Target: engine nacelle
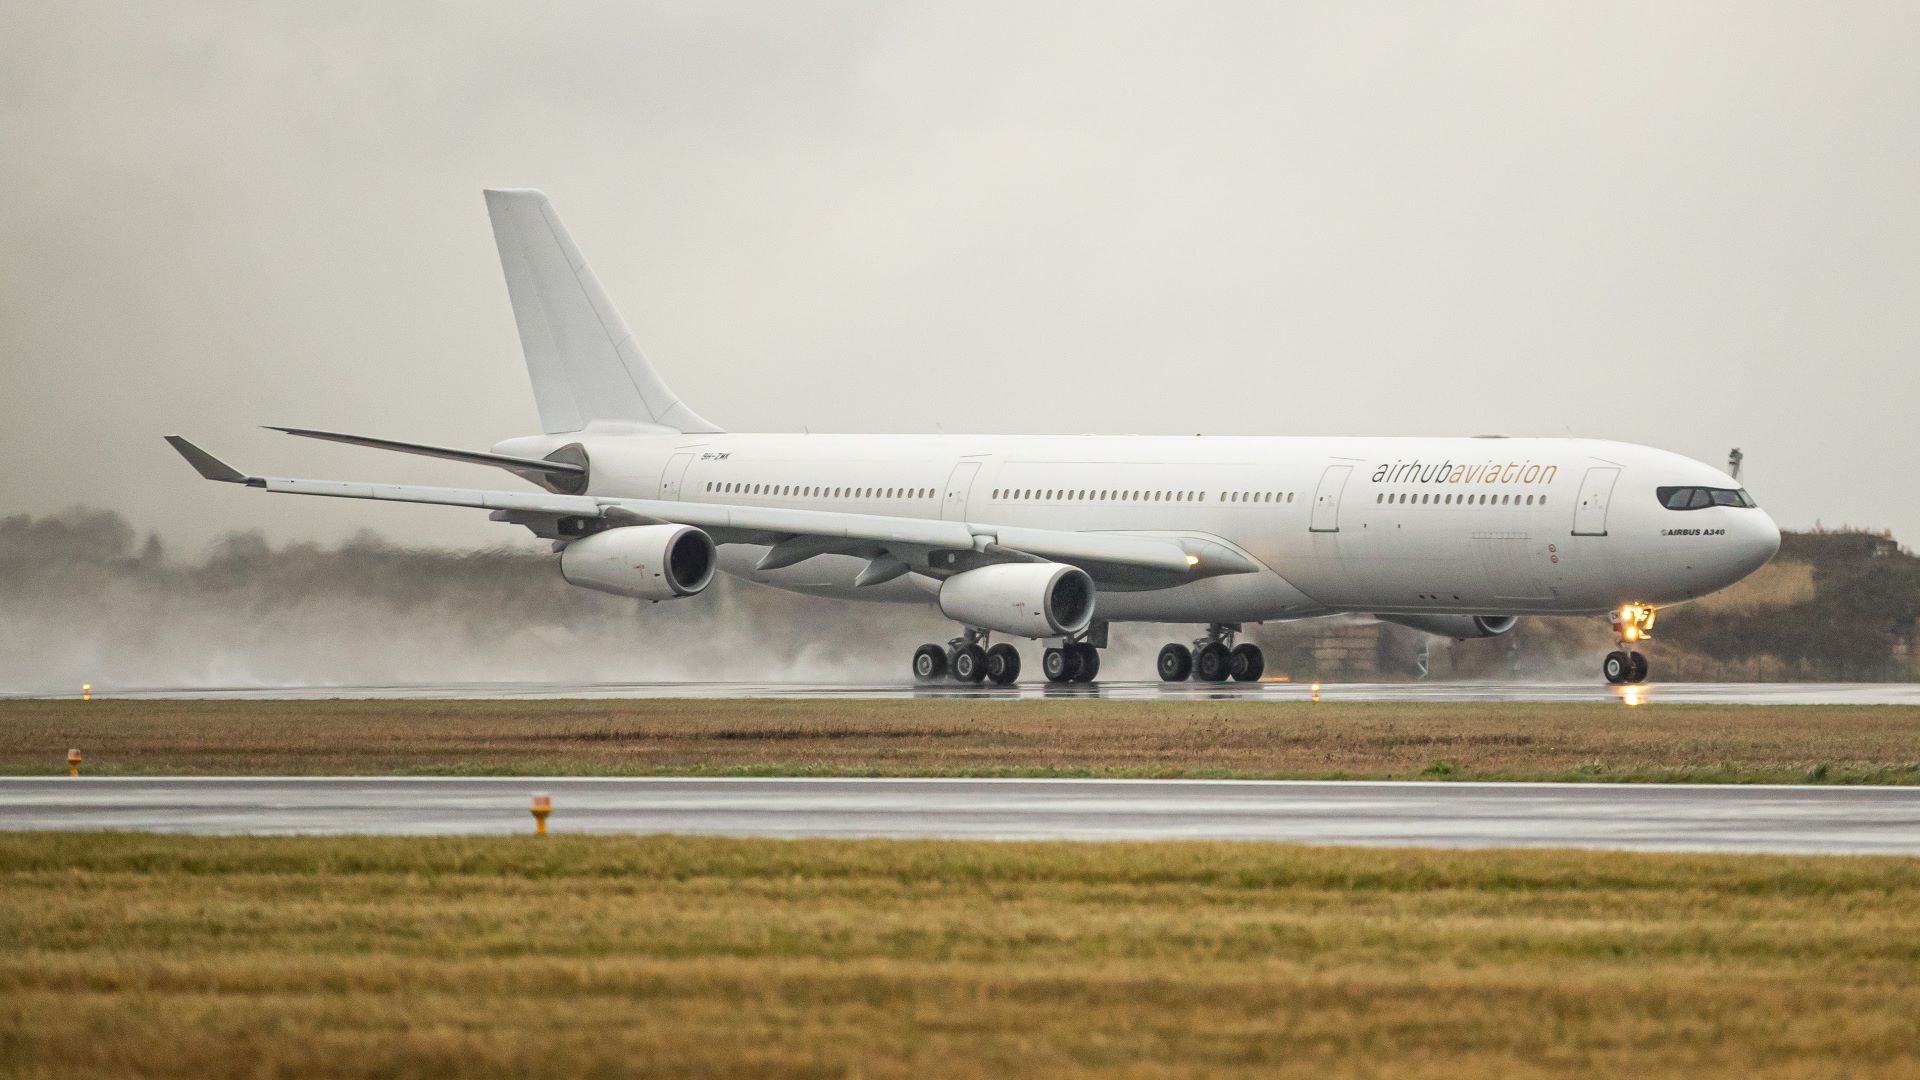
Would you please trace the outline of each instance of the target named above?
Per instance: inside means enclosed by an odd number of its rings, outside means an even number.
[[[1431,634],[1460,640],[1500,636],[1512,630],[1517,623],[1517,616],[1425,615],[1376,615],[1379,619],[1405,626]]]
[[[937,600],[944,615],[965,625],[1031,638],[1077,635],[1092,621],[1095,597],[1094,583],[1084,571],[1061,563],[998,563],[962,572],[942,582]]]
[[[655,602],[695,594],[705,589],[714,577],[717,562],[714,541],[702,530],[686,525],[663,524],[619,527],[592,534],[570,543],[560,554],[561,575],[572,585]]]

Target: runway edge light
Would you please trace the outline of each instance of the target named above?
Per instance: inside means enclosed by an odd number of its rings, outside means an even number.
[[[547,833],[547,826],[548,818],[551,812],[551,795],[541,793],[532,795],[531,812],[536,822],[536,835],[544,837]]]
[[[82,761],[82,754],[80,749],[76,748],[71,748],[68,753],[67,757],[67,761],[70,771],[70,776],[75,777],[79,775],[80,766]]]

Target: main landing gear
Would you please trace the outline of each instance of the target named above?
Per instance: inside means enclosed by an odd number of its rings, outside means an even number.
[[[1100,651],[1088,642],[1065,642],[1061,647],[1047,648],[1043,654],[1042,669],[1048,681],[1057,684],[1073,682],[1092,682],[1100,669]]]
[[[1651,638],[1656,612],[1650,605],[1629,604],[1610,613],[1610,620],[1618,636],[1621,648],[1608,653],[1603,663],[1603,675],[1609,684],[1643,683],[1649,674],[1649,664],[1644,655],[1631,647],[1636,644]]]
[[[1251,643],[1233,644],[1240,627],[1234,624],[1214,624],[1208,627],[1207,635],[1195,641],[1192,648],[1180,643],[1169,643],[1161,649],[1157,662],[1157,673],[1162,681],[1173,682],[1185,681],[1190,677],[1198,681],[1221,683],[1230,680],[1245,682],[1259,681],[1264,672],[1264,657],[1259,647]]]
[[[952,639],[946,647],[933,643],[921,645],[913,655],[913,674],[917,683],[934,683],[948,677],[963,684],[991,683],[1009,686],[1018,680],[1022,667],[1020,654],[1013,645],[1004,642],[987,646],[989,631],[966,627],[962,636]],[[1101,659],[1095,640],[1104,641],[1103,629],[1100,636],[1065,642],[1061,646],[1045,649],[1042,659],[1042,670],[1048,681],[1056,684],[1093,682],[1100,669]]]

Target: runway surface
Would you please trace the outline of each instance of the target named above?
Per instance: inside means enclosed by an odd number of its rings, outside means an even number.
[[[95,699],[316,699],[339,698],[504,699],[584,698],[889,699],[979,698],[1005,700],[1309,700],[1316,690],[1308,683],[1207,684],[1146,681],[1106,681],[1090,684],[1057,686],[1033,681],[1010,687],[868,683],[611,682],[574,684],[511,682],[329,686],[146,687],[140,688],[93,687]],[[1659,683],[1633,687],[1609,686],[1597,680],[1571,683],[1469,682],[1325,683],[1319,686],[1320,701],[1417,702],[1619,702],[1635,705],[1655,703],[1920,705],[1920,683]],[[75,696],[71,692],[7,693],[0,697]]]
[[[1140,840],[1201,839],[1446,847],[1571,847],[1655,851],[1920,854],[1920,788],[1338,782],[859,779],[496,778],[342,778],[0,778],[0,830],[105,829],[220,834],[502,834],[531,832],[530,799],[536,791],[552,795],[554,832],[710,834],[769,837]]]

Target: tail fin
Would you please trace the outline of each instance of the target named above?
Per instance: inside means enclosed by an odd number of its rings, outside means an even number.
[[[680,401],[645,358],[543,193],[533,190],[486,190],[485,196],[543,428],[550,433],[576,431],[595,420],[638,421],[684,432],[716,432],[721,430]]]

